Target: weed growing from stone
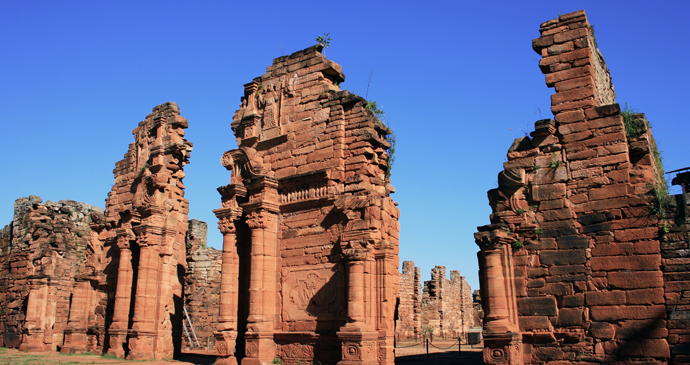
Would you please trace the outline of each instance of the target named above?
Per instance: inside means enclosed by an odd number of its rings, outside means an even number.
[[[396,138],[395,134],[391,128],[388,118],[386,118],[385,113],[382,109],[378,108],[376,101],[371,101],[366,104],[365,109],[369,111],[373,114],[376,119],[377,123],[386,128],[389,133],[385,137],[386,141],[391,145],[388,151],[388,157],[386,162],[386,166],[385,177],[389,181],[391,173],[393,164],[395,160],[395,156]]]

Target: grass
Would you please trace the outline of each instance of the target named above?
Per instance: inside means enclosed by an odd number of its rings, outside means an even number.
[[[390,124],[388,120],[385,116],[385,113],[382,109],[378,108],[376,101],[370,101],[365,105],[365,109],[369,111],[373,114],[376,119],[377,123],[379,123],[383,126],[387,128],[390,133],[384,137],[391,146],[388,151],[388,157],[386,163],[385,179],[389,181],[392,170],[392,167],[395,160],[396,142],[396,138],[395,134],[389,124]]]
[[[112,364],[111,360],[117,360],[124,363],[126,360],[120,359],[112,355],[96,355],[90,352],[83,354],[38,353],[40,354],[19,351],[15,349],[10,350],[0,346],[0,364],[25,365],[66,365],[89,364]],[[83,359],[71,359],[75,357],[80,357]]]
[[[650,126],[645,124],[644,120],[636,118],[634,115],[638,113],[638,110],[631,107],[626,103],[622,112],[621,110],[621,115],[623,116],[626,135],[629,139],[637,138],[642,135],[646,128]]]

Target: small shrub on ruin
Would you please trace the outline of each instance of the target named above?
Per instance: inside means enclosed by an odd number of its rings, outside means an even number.
[[[329,48],[331,43],[331,38],[329,37],[329,33],[324,33],[324,34],[315,38],[316,42],[324,47],[324,49]],[[324,53],[325,55],[325,50]]]
[[[389,133],[385,137],[386,141],[391,145],[388,151],[388,157],[386,163],[385,179],[389,181],[392,170],[392,167],[395,160],[396,140],[395,134],[391,128],[388,118],[386,118],[385,113],[382,109],[378,108],[376,101],[370,101],[365,105],[365,109],[372,113],[376,119],[376,122],[387,129]]]
[[[631,107],[625,102],[625,106],[621,114],[623,116],[626,135],[629,139],[637,138],[643,134],[647,127],[652,127],[648,124],[645,125],[645,120],[634,117],[638,112],[638,110]]]
[[[537,234],[543,234],[543,230],[542,228],[538,228],[533,231]]]

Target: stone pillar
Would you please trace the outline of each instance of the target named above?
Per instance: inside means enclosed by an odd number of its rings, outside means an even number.
[[[366,323],[365,299],[365,264],[368,258],[367,242],[363,241],[351,241],[347,248],[343,250],[343,258],[346,263],[348,279],[347,295],[348,323],[341,328],[337,335],[341,341],[342,359],[338,364],[343,365],[366,364],[378,364],[376,344],[378,336],[372,327]]]
[[[125,345],[127,341],[128,327],[131,297],[131,289],[133,277],[133,270],[131,260],[132,256],[130,248],[130,238],[126,235],[120,235],[117,239],[117,244],[120,252],[115,299],[113,314],[113,319],[108,331],[110,338],[108,353],[119,358],[125,358]]]
[[[250,259],[251,273],[249,289],[249,312],[246,337],[245,357],[242,361],[243,365],[259,364],[272,362],[276,354],[275,343],[273,337],[275,330],[275,319],[277,304],[277,241],[276,233],[277,218],[276,214],[262,208],[249,212],[247,216],[247,224],[251,231],[251,244]]]
[[[505,231],[493,226],[491,232],[480,232],[475,234],[475,240],[482,250],[478,253],[482,282],[482,301],[485,313],[484,322],[484,350],[483,357],[486,364],[496,365],[501,364],[520,365],[523,363],[522,356],[522,339],[517,321],[517,309],[512,258],[512,240]]]
[[[237,205],[233,194],[230,200],[223,200],[233,202],[229,207],[213,210],[219,220],[218,226],[223,236],[223,245],[221,278],[219,323],[214,336],[216,340],[216,351],[219,357],[215,363],[233,365],[238,364],[235,356],[236,342],[238,331],[237,325],[238,317],[238,294],[239,260],[237,245],[236,230],[234,222],[236,216],[235,212]]]
[[[31,289],[29,293],[26,314],[26,318],[23,330],[23,335],[22,342],[19,348],[20,351],[36,352],[45,351],[47,346],[44,344],[45,330],[45,321],[47,313],[46,303],[48,294],[48,286],[44,284],[35,289]]]
[[[132,360],[155,359],[154,344],[156,333],[156,321],[157,317],[156,304],[160,284],[158,280],[160,262],[159,249],[156,240],[161,237],[153,237],[144,225],[137,233],[137,243],[140,248],[137,283],[131,330],[129,332],[129,352],[127,359]]]
[[[82,354],[88,351],[87,344],[88,310],[92,307],[91,298],[92,298],[90,281],[80,281],[75,283],[72,294],[72,298],[69,316],[69,322],[65,331],[65,335],[64,344],[60,353],[71,354]]]

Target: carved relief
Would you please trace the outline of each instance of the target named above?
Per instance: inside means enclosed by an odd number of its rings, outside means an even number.
[[[312,344],[290,343],[291,344],[282,345],[278,347],[278,356],[284,359],[312,359],[314,356],[314,347]]]
[[[360,349],[359,344],[355,343],[346,343],[348,344],[343,344],[342,349],[342,354],[343,360],[362,360],[361,347]]]
[[[252,229],[263,229],[267,228],[267,219],[268,221],[267,213],[262,210],[257,211],[253,211],[248,214],[246,222],[248,226]]]
[[[218,222],[218,227],[221,232],[223,235],[228,234],[235,233],[236,231],[235,226],[233,221],[227,217],[222,217]]]
[[[340,317],[345,306],[344,297],[338,293],[344,291],[344,283],[341,265],[335,265],[330,268],[325,268],[314,270],[297,270],[287,271],[283,278],[283,307],[285,320],[300,320],[318,318],[322,320],[336,319]]]
[[[280,193],[280,202],[283,203],[293,202],[303,200],[320,198],[328,195],[328,188],[326,182],[317,182],[319,183],[306,184],[285,189]]]
[[[257,357],[258,355],[258,344],[254,341],[247,341],[245,350],[246,356],[251,357]]]

